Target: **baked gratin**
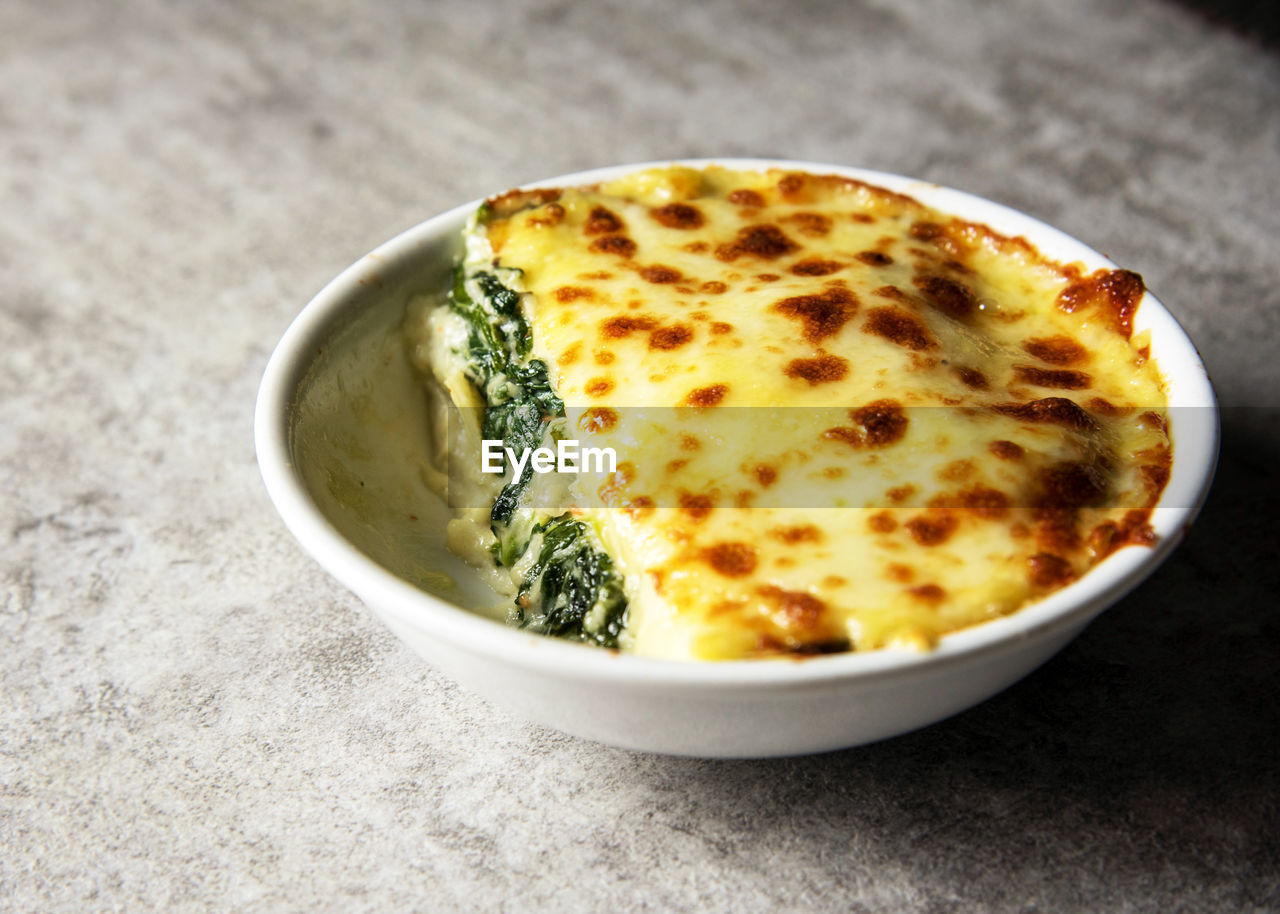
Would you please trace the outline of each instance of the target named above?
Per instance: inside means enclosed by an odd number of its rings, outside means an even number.
[[[1145,290],[1137,273],[1051,262],[1027,242],[925,207],[910,197],[843,176],[669,166],[590,186],[514,191],[485,201],[470,221],[451,290],[411,301],[405,327],[412,356],[440,405],[437,478],[456,511],[448,531],[450,547],[488,574],[512,625],[648,656],[690,659],[738,659],[910,646],[926,649],[945,633],[1011,613],[1072,581],[1119,547],[1152,545],[1149,516],[1167,480],[1172,458],[1163,381],[1131,319]],[[534,472],[531,453],[563,442],[612,460]]]

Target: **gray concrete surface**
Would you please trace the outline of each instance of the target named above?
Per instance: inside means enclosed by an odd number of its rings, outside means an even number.
[[[0,8],[0,566],[5,590],[0,610],[0,910],[591,911],[1255,911],[1280,909],[1280,632],[1277,563],[1280,64],[1265,52],[1166,3],[591,3],[59,3],[7,0]],[[717,763],[638,755],[585,743],[504,718],[422,665],[294,545],[265,498],[251,450],[251,402],[269,350],[292,316],[325,281],[377,243],[451,204],[519,182],[599,164],[702,154],[780,155],[905,172],[996,198],[1057,224],[1144,274],[1201,345],[1228,409],[1221,474],[1202,521],[1175,559],[1040,672],[980,708],[918,733],[854,751],[784,761]]]

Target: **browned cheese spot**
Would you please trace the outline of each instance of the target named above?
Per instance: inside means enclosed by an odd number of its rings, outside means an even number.
[[[986,518],[998,518],[1005,515],[1010,505],[1010,498],[1003,492],[993,488],[977,485],[966,489],[959,493],[958,500],[959,506],[970,511],[976,516]]]
[[[971,367],[959,366],[954,369],[955,374],[963,384],[972,389],[984,390],[989,389],[989,382],[985,375],[980,371]]]
[[[920,515],[906,522],[905,526],[915,542],[923,546],[934,546],[945,542],[952,534],[957,524],[956,518],[948,514],[935,514],[931,515]]]
[[[686,230],[700,228],[705,222],[702,212],[696,207],[685,203],[672,203],[650,210],[651,216],[662,225],[669,228]]]
[[[1038,507],[1035,512],[1034,535],[1037,545],[1044,551],[1056,553],[1070,553],[1080,546],[1080,534],[1078,528],[1080,513],[1079,509],[1063,507]]]
[[[1053,509],[1074,509],[1096,505],[1101,502],[1107,491],[1106,477],[1102,470],[1094,464],[1074,461],[1061,461],[1041,470],[1038,480],[1038,493],[1035,500],[1035,507]]]
[[[853,410],[849,414],[856,428],[861,429],[867,447],[879,448],[887,447],[904,437],[908,424],[908,420],[901,405],[896,401],[889,399],[882,399]]]
[[[1066,366],[1080,363],[1088,357],[1088,352],[1082,344],[1065,335],[1058,335],[1051,337],[1030,339],[1023,341],[1022,348],[1035,358],[1053,365]]]
[[[679,270],[660,264],[647,266],[639,269],[639,275],[648,282],[656,284],[670,284],[680,281],[683,277]]]
[[[687,459],[677,459],[669,462],[666,466],[666,470],[668,474],[673,474],[684,468],[689,462]]]
[[[718,281],[707,281],[702,284],[699,290],[706,294],[718,295],[727,291],[728,287],[725,283]]]
[[[655,318],[648,316],[640,316],[622,315],[604,320],[600,326],[601,335],[607,339],[615,339],[627,337],[634,332],[651,330],[658,326],[658,322]]]
[[[561,303],[568,303],[580,299],[593,299],[595,295],[594,291],[589,288],[578,286],[563,286],[554,290],[554,295],[557,301]]]
[[[832,225],[830,218],[822,214],[809,212],[798,212],[786,217],[785,221],[794,225],[801,234],[813,237],[825,236],[830,232]]]
[[[763,488],[768,488],[776,481],[777,475],[777,471],[773,466],[766,464],[760,464],[755,467],[753,471],[759,485]]]
[[[750,544],[739,542],[720,542],[704,550],[703,557],[716,572],[726,577],[741,577],[749,575],[756,569],[758,562],[756,551]]]
[[[565,209],[557,203],[551,203],[542,209],[541,214],[529,217],[529,225],[536,227],[552,227],[562,222],[566,214]]]
[[[1168,430],[1166,417],[1154,411],[1146,411],[1139,417],[1146,428],[1154,428],[1159,430],[1166,435]]]
[[[610,474],[605,483],[599,487],[598,493],[602,501],[607,505],[611,507],[617,506],[625,488],[635,477],[636,471],[635,465],[628,461],[623,461],[618,464],[616,471]]]
[[[1069,399],[1058,397],[1049,397],[1022,403],[999,404],[993,407],[996,412],[1027,422],[1056,424],[1081,431],[1093,430],[1098,427],[1094,419],[1081,407]]]
[[[778,182],[777,187],[785,197],[795,197],[801,194],[805,190],[807,183],[807,176],[800,173],[789,173],[781,178]]]
[[[882,448],[889,446],[904,438],[909,421],[898,401],[882,399],[848,412],[854,426],[832,428],[823,433],[825,438],[841,441],[855,448],[867,447]]]
[[[602,206],[596,206],[591,211],[584,225],[584,233],[588,235],[605,235],[624,231],[624,223],[617,215],[607,208]]]
[[[765,206],[765,200],[761,194],[753,190],[747,189],[735,189],[728,194],[727,198],[729,202],[742,206],[757,207],[757,208]]]
[[[573,364],[580,355],[580,344],[574,343],[565,349],[558,358],[558,363],[565,366]]]
[[[946,592],[940,585],[929,583],[907,589],[909,594],[923,602],[935,605],[942,602],[946,597]]]
[[[879,251],[871,250],[866,250],[855,255],[858,260],[865,264],[872,266],[881,267],[891,265],[894,261],[892,257]]]
[[[1087,278],[1071,284],[1060,293],[1057,299],[1057,306],[1065,312],[1074,313],[1083,309],[1094,309],[1102,314],[1116,331],[1128,339],[1132,334],[1132,318],[1145,291],[1143,280],[1139,274],[1126,270],[1099,270]]]
[[[891,285],[885,285],[873,290],[873,294],[877,296],[895,301],[904,302],[909,300],[908,296],[900,289]]]
[[[1149,524],[1149,510],[1134,509],[1129,511],[1119,523],[1106,521],[1094,528],[1089,537],[1089,545],[1096,560],[1103,558],[1120,548],[1130,545],[1152,546],[1158,538]]]
[[[869,517],[867,521],[868,527],[872,530],[879,533],[890,533],[897,529],[898,523],[888,511],[881,511]]]
[[[696,522],[701,522],[713,511],[713,501],[709,495],[701,494],[681,493],[679,497],[679,506],[684,513]]]
[[[948,278],[930,275],[917,275],[913,280],[914,285],[924,293],[928,301],[940,310],[957,319],[967,318],[976,310],[977,302],[972,292],[965,286]]]
[[[623,507],[627,514],[633,518],[640,518],[652,513],[655,506],[654,500],[647,496],[642,495],[627,500]]]
[[[1035,587],[1045,589],[1056,588],[1068,583],[1076,577],[1075,573],[1070,563],[1066,559],[1051,553],[1042,552],[1028,557],[1029,578]]]
[[[686,433],[681,433],[679,440],[679,445],[682,450],[689,451],[697,451],[701,449],[701,442],[696,436]]]
[[[588,381],[584,389],[587,394],[594,397],[604,396],[614,388],[614,382],[608,378],[598,377]]]
[[[594,350],[593,357],[594,362],[599,365],[607,365],[613,363],[617,357],[611,352],[604,349]]]
[[[652,332],[649,338],[649,348],[659,350],[671,350],[681,347],[693,339],[694,335],[692,328],[686,325],[678,324],[659,328]]]
[[[1147,488],[1154,496],[1159,494],[1167,484],[1171,471],[1171,455],[1165,452],[1163,461],[1151,464],[1145,464],[1139,467],[1139,472],[1142,477]]]
[[[618,420],[618,414],[612,409],[605,407],[590,407],[580,416],[578,424],[580,429],[589,433],[598,433],[608,431],[616,427]]]
[[[593,271],[578,274],[579,279],[591,281],[592,280],[598,281],[611,279],[613,274],[607,271]]]
[[[933,348],[936,344],[927,327],[921,319],[906,309],[893,306],[882,306],[870,309],[863,327],[864,332],[882,337],[898,345],[914,351],[920,351]]]
[[[1016,378],[1022,382],[1045,388],[1078,390],[1089,387],[1092,382],[1091,376],[1087,373],[1071,369],[1044,369],[1034,366],[1016,365],[1013,369]]]
[[[889,501],[895,504],[900,504],[912,496],[916,491],[916,486],[909,484],[893,487],[886,491],[886,496]]]
[[[945,231],[942,226],[937,223],[926,221],[917,221],[911,225],[908,233],[912,238],[922,241],[935,241],[945,236]]]
[[[837,272],[843,268],[842,264],[835,261],[815,257],[799,261],[790,267],[790,272],[795,275],[806,276],[824,276]]]
[[[970,477],[976,472],[976,468],[972,461],[965,459],[951,461],[936,472],[939,478],[948,481],[962,481]]]
[[[717,384],[706,387],[694,389],[687,394],[685,400],[686,404],[695,407],[713,407],[722,402],[728,391],[727,385]]]
[[[719,245],[716,249],[715,256],[723,262],[732,262],[743,256],[749,256],[764,260],[772,260],[791,253],[799,249],[799,245],[783,233],[777,226],[769,224],[759,224],[745,227],[739,230],[733,242]]]
[[[836,636],[807,642],[785,648],[787,655],[793,658],[801,658],[843,653],[852,650],[852,644],[847,637]]]
[[[769,532],[771,536],[787,544],[792,545],[802,543],[817,543],[822,541],[824,537],[822,530],[817,526],[808,524],[794,526],[773,528]]]
[[[823,352],[816,357],[793,359],[784,369],[788,377],[805,381],[811,386],[838,381],[846,377],[849,372],[849,363],[847,359]]]
[[[767,283],[774,282],[781,278],[778,274],[770,273],[761,273],[756,275],[756,280],[760,282]]]
[[[915,575],[914,569],[907,565],[899,563],[890,563],[885,568],[886,576],[893,580],[905,583],[911,581]]]
[[[1102,397],[1093,397],[1087,401],[1087,406],[1089,410],[1096,412],[1100,414],[1113,417],[1127,415],[1132,411],[1132,407],[1117,405]]]
[[[732,332],[733,328],[732,324],[718,321],[710,324],[710,331],[716,335],[723,335]]]
[[[562,192],[559,188],[544,188],[535,190],[523,190],[515,189],[487,199],[486,204],[492,215],[498,218],[506,218],[522,210],[544,205],[558,200]]]
[[[1008,461],[1017,460],[1024,456],[1026,449],[1014,442],[1006,440],[996,440],[989,443],[988,448],[989,452],[999,459]]]
[[[625,258],[629,258],[634,255],[636,248],[636,243],[626,236],[618,235],[608,235],[594,240],[588,248],[593,252],[599,253],[614,254]]]
[[[800,322],[805,339],[815,344],[836,334],[856,313],[859,304],[856,295],[846,288],[834,286],[818,294],[790,297],[776,303],[770,308]]]
[[[814,630],[821,624],[823,615],[827,608],[824,602],[811,594],[801,591],[790,591],[770,585],[757,588],[758,593],[776,607],[787,627],[803,630]]]

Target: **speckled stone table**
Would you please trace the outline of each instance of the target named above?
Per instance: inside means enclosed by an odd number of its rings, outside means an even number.
[[[1155,2],[884,3],[370,3],[4,2],[0,14],[0,570],[0,910],[613,911],[1251,911],[1280,909],[1280,650],[1277,473],[1280,383],[1280,63],[1265,50],[1182,7]],[[712,762],[639,755],[594,745],[504,718],[421,664],[297,548],[267,502],[251,450],[251,402],[269,350],[292,316],[327,279],[379,242],[449,205],[526,180],[606,163],[713,154],[786,156],[905,172],[993,197],[1059,225],[1142,273],[1199,342],[1227,407],[1220,478],[1191,540],[1154,578],[1035,675],[979,708],[907,737],[832,755],[766,762]]]

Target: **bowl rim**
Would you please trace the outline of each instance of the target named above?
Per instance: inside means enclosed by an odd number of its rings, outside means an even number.
[[[811,657],[710,661],[669,660],[631,655],[521,631],[425,592],[389,571],[344,538],[311,497],[294,458],[292,436],[297,395],[318,351],[350,320],[350,303],[374,274],[433,243],[455,236],[482,198],[453,207],[410,228],[366,254],[325,285],[295,317],[270,356],[259,387],[254,418],[255,455],[269,496],[290,531],[312,558],[372,608],[456,648],[563,679],[606,680],[631,687],[685,685],[708,690],[809,685],[837,680],[886,680],[983,660],[1083,624],[1142,582],[1177,547],[1207,496],[1216,466],[1221,431],[1217,403],[1203,360],[1181,325],[1156,297],[1147,291],[1135,314],[1135,329],[1150,328],[1162,341],[1154,352],[1170,391],[1170,406],[1196,407],[1197,433],[1176,441],[1169,481],[1150,519],[1159,538],[1153,547],[1126,547],[1113,553],[1074,582],[1010,614],[943,635],[933,649],[884,648]],[[656,166],[721,167],[749,171],[775,169],[844,176],[915,197],[922,204],[1008,235],[1023,235],[1044,255],[1065,263],[1080,261],[1089,269],[1118,268],[1109,258],[1062,231],[1010,207],[956,189],[886,172],[798,160],[731,157],[661,160],[597,168],[526,183],[521,188],[591,184]],[[1178,505],[1164,504],[1174,491],[1183,492]],[[1178,431],[1177,415],[1171,417],[1171,430]]]

